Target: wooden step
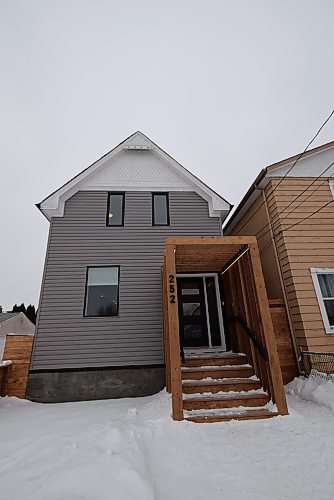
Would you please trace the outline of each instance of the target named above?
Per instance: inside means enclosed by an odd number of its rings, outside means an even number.
[[[202,393],[207,392],[214,393],[222,391],[224,392],[233,391],[244,391],[260,389],[261,388],[261,384],[260,380],[236,378],[231,378],[227,380],[209,381],[211,380],[195,381],[183,381],[182,389],[184,394],[189,394]]]
[[[183,401],[183,407],[185,411],[208,409],[229,408],[246,407],[257,406],[255,407],[264,406],[269,400],[267,393],[254,393],[248,394],[246,393],[241,395],[234,394],[232,395],[225,395],[213,396],[215,395],[202,396],[194,398],[188,398]]]
[[[254,371],[252,367],[248,365],[241,365],[239,366],[223,366],[219,367],[215,366],[195,367],[182,367],[181,370],[182,380],[198,380],[208,378],[233,378],[238,377],[247,378],[254,375]]]
[[[225,355],[215,356],[210,357],[208,356],[203,356],[186,357],[185,362],[182,366],[189,367],[193,367],[208,366],[212,365],[216,366],[233,365],[242,365],[248,363],[247,357],[243,354],[231,354],[229,353]]]
[[[244,412],[238,413],[233,413],[222,415],[212,413],[207,415],[204,413],[200,415],[188,416],[184,419],[197,423],[210,423],[227,421],[235,419],[238,420],[244,420],[261,419],[270,418],[278,415],[278,412],[271,411],[267,409],[256,409],[252,410],[248,410]]]

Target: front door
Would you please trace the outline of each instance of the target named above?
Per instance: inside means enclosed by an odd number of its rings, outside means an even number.
[[[207,321],[203,279],[202,277],[195,277],[183,278],[177,278],[179,310],[180,338],[183,347],[195,347],[208,346],[209,344]]]

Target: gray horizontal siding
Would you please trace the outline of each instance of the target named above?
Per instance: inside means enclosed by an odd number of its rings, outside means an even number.
[[[155,364],[163,363],[161,294],[161,280],[160,273],[165,237],[169,235],[221,235],[219,218],[209,218],[207,202],[193,192],[170,192],[170,227],[151,226],[151,192],[126,192],[124,227],[106,227],[107,192],[78,192],[66,202],[64,217],[51,219],[50,237],[40,304],[39,319],[31,369],[52,369]],[[87,265],[120,266],[120,286],[119,315],[115,317],[85,318],[83,315]]]

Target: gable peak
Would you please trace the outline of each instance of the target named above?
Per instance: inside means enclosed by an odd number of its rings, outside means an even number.
[[[133,134],[127,139],[126,139],[122,145],[122,149],[133,150],[149,150],[154,148],[154,145],[142,132],[138,131]]]

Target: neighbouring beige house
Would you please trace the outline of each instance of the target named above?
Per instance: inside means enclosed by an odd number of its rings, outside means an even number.
[[[261,171],[224,228],[224,235],[253,235],[257,237],[268,296],[268,300],[281,299],[285,304],[292,333],[292,343],[297,355],[300,349],[318,352],[334,352],[334,176],[334,141],[266,167]]]
[[[0,335],[6,334],[27,335],[33,335],[35,332],[35,326],[27,317],[23,312],[5,312],[0,314]]]
[[[10,395],[24,398],[25,394],[35,329],[35,325],[21,312],[7,313],[0,313],[0,396]]]

